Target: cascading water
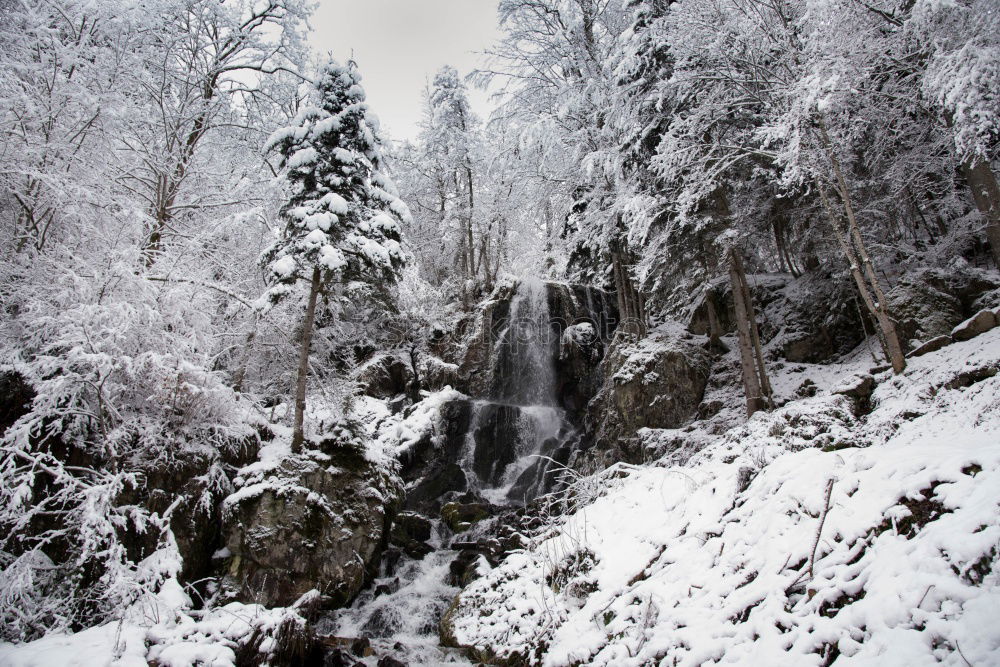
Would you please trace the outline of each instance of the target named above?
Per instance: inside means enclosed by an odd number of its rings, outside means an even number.
[[[493,348],[493,379],[490,399],[475,401],[463,459],[473,489],[493,504],[524,503],[546,491],[545,471],[549,468],[548,458],[570,431],[564,412],[558,405],[555,359],[558,355],[560,331],[550,313],[547,284],[537,279],[526,279],[521,281],[511,301],[510,314],[505,326],[498,333]]]
[[[437,549],[420,560],[405,560],[394,573],[385,571],[358,598],[351,607],[317,623],[317,632],[339,637],[368,638],[379,654],[395,656],[407,665],[471,664],[459,651],[439,646],[438,625],[449,604],[461,589],[448,583],[449,565],[459,552],[443,547],[443,528],[436,522],[431,543]],[[362,661],[375,665],[375,658]]]
[[[552,459],[559,457],[574,432],[559,402],[556,363],[559,354],[560,332],[549,312],[548,286],[538,279],[521,281],[510,301],[509,315],[503,319],[490,344],[490,380],[487,395],[463,403],[468,419],[457,461],[465,476],[467,492],[492,505],[521,505],[551,489],[553,477]],[[467,663],[459,653],[439,647],[437,638],[438,622],[459,589],[448,582],[449,565],[459,552],[446,548],[451,536],[438,520],[434,522],[433,551],[421,560],[406,560],[391,572],[386,571],[351,606],[325,620],[323,630],[340,637],[367,637],[380,653],[393,655],[411,665]]]
[[[491,398],[495,401],[517,405],[557,405],[556,388],[555,357],[558,352],[558,333],[553,334],[553,320],[549,310],[546,283],[536,279],[525,279],[519,285],[511,302],[510,317],[505,328],[498,333],[494,348],[493,388]]]

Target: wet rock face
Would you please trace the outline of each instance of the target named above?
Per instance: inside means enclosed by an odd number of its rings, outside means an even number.
[[[613,449],[620,446],[622,441],[632,437],[639,428],[678,428],[693,418],[704,395],[711,364],[710,355],[699,346],[677,334],[654,332],[638,342],[625,341],[613,348],[602,363],[605,379],[599,393],[589,406],[587,417],[588,429],[598,449]]]
[[[600,362],[606,345],[617,324],[617,308],[614,294],[594,287],[544,282],[543,306],[547,311],[540,322],[525,322],[525,312],[537,313],[537,309],[526,311],[519,309],[520,286],[500,287],[477,315],[476,324],[466,342],[467,350],[458,370],[459,386],[472,396],[519,404],[543,403],[556,405],[565,409],[572,419],[582,418],[586,405],[600,386]],[[527,377],[525,369],[518,366],[519,351],[504,338],[520,326],[522,344],[529,328],[532,335],[543,337],[550,358],[552,377],[539,378]],[[549,384],[555,396],[543,400],[523,395],[526,387]],[[563,335],[572,328],[574,336]],[[544,332],[535,324],[549,327]]]
[[[552,463],[548,458],[539,458],[523,469],[516,464],[541,444],[538,454],[564,463],[570,454],[565,450],[571,428],[558,408],[546,406],[521,406],[492,402],[461,399],[447,402],[441,407],[437,436],[425,438],[409,450],[403,458],[401,473],[405,486],[404,508],[431,516],[438,515],[443,504],[470,490],[510,488],[508,497],[516,503],[550,490],[555,477],[545,474]]]
[[[412,512],[401,512],[394,519],[390,534],[390,543],[399,548],[408,556],[415,559],[421,559],[434,549],[427,543],[432,537],[432,524],[427,518]]]
[[[462,454],[473,415],[473,406],[470,400],[447,401],[440,409],[438,435],[427,436],[407,451],[401,460],[400,474],[405,486],[404,509],[420,512],[429,516],[436,516],[448,493],[467,491],[469,485],[466,473],[460,464]]]
[[[474,396],[483,397],[490,396],[494,380],[493,369],[495,364],[493,347],[497,337],[509,321],[511,303],[516,287],[506,285],[497,288],[489,301],[485,301],[476,315],[472,329],[465,341],[465,352],[458,369],[462,391]]]
[[[394,512],[400,490],[392,478],[377,469],[355,448],[328,441],[317,451],[286,460],[278,471],[263,482],[248,486],[230,498],[225,513],[225,544],[231,555],[226,585],[240,601],[261,603],[267,606],[289,606],[310,589],[318,589],[330,607],[345,605],[359,592],[372,573],[385,543],[388,518]]]
[[[573,422],[581,422],[589,402],[597,394],[602,380],[600,363],[617,325],[618,315],[616,298],[613,293],[587,286],[550,283],[548,287],[548,302],[550,313],[559,326],[558,354],[555,366],[558,402]]]
[[[482,485],[493,488],[502,485],[508,466],[514,462],[524,448],[522,418],[523,409],[517,406],[487,403],[478,407],[472,436],[474,443],[472,468]]]

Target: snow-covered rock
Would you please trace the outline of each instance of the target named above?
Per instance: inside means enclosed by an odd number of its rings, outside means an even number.
[[[604,378],[600,391],[588,407],[587,424],[595,449],[587,457],[597,457],[583,468],[594,471],[622,459],[620,443],[634,437],[641,428],[677,428],[693,418],[704,394],[711,363],[709,353],[693,342],[677,327],[662,327],[639,341],[620,339],[611,349],[601,364]]]
[[[397,508],[400,494],[398,479],[369,457],[347,432],[340,437],[331,434],[314,449],[297,456],[283,456],[242,469],[236,481],[238,489],[224,501],[225,541],[230,557],[226,584],[240,601],[260,603],[270,607],[288,606],[314,588],[324,596],[326,606],[340,606],[350,601],[370,578],[384,544],[391,516]]]

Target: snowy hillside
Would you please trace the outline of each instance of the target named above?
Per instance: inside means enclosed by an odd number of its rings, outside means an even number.
[[[516,653],[545,665],[738,664],[742,665],[921,664],[984,665],[1000,663],[998,552],[1000,529],[1000,328],[912,361],[905,375],[878,374],[870,413],[852,419],[849,398],[822,390],[817,396],[787,404],[719,437],[685,467],[616,465],[604,472],[593,503],[581,508],[464,591],[445,622],[454,640],[507,659]]]
[[[1000,667],[1000,14],[999,0],[0,0],[0,667],[393,667],[484,664],[501,667],[896,666]]]

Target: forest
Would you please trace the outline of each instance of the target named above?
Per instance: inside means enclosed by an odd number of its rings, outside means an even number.
[[[306,0],[0,0],[0,666],[122,666],[690,665],[1000,665],[1000,14],[998,0],[485,0],[499,30],[471,72],[449,65],[428,72],[415,133],[393,138],[366,94],[365,60],[337,60],[315,47],[317,3]]]

